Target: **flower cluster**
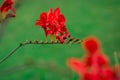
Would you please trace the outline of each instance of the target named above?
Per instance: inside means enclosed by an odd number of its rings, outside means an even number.
[[[16,12],[14,8],[11,6],[15,3],[14,2],[13,0],[4,0],[3,4],[0,6],[0,16],[2,20],[7,19],[9,17],[15,17],[16,16]],[[13,13],[9,13],[9,10],[13,11],[11,12]]]
[[[85,57],[81,60],[74,58],[72,58],[68,59],[67,63],[70,68],[71,68],[80,75],[81,75],[82,80],[120,80],[120,78],[116,79],[116,74],[114,70],[115,69],[111,67],[108,59],[103,53],[101,50],[100,46],[100,42],[94,37],[90,37],[86,39],[83,41],[83,45],[82,43],[84,50],[85,48],[86,53]]]
[[[40,15],[40,20],[37,20],[36,23],[37,26],[41,26],[44,30],[46,37],[46,41],[48,41],[48,35],[50,35],[51,42],[52,41],[54,41],[54,35],[56,38],[56,40],[58,40],[62,43],[66,42],[65,41],[64,39],[69,37],[70,36],[66,28],[65,21],[66,23],[66,20],[63,14],[60,13],[60,9],[58,8],[56,8],[53,13],[52,9],[50,9],[48,13],[44,12],[41,14]]]

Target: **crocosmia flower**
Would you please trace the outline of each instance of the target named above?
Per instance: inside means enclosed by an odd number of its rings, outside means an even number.
[[[85,39],[84,39],[82,44],[84,49],[86,52],[85,57],[82,59],[81,60],[76,58],[71,58],[67,60],[67,63],[69,67],[77,73],[78,73],[78,74],[81,78],[81,80],[120,80],[120,78],[115,76],[117,75],[114,69],[110,64],[109,59],[105,56],[106,55],[102,53],[99,40],[97,38],[93,37],[89,37]]]
[[[64,39],[69,37],[70,36],[66,28],[65,21],[66,23],[66,20],[63,14],[60,13],[60,9],[58,8],[57,8],[53,11],[51,8],[48,13],[44,12],[40,14],[40,19],[36,21],[36,26],[41,26],[42,29],[43,27],[46,37],[46,41],[48,41],[48,35],[50,35],[50,37],[51,41],[54,41],[54,35],[56,38],[56,40],[58,40],[62,43],[64,43]]]
[[[9,17],[15,17],[16,16],[16,12],[14,8],[12,7],[14,3],[14,1],[12,0],[4,0],[3,4],[0,6],[0,16],[2,20],[7,19]],[[9,12],[10,11],[12,12]]]

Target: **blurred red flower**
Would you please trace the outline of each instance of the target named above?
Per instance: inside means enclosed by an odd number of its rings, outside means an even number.
[[[8,18],[9,17],[15,17],[16,16],[16,12],[14,8],[11,6],[15,3],[14,2],[13,0],[4,0],[3,4],[0,6],[0,13],[3,20]],[[7,12],[10,10],[13,12],[11,13]]]
[[[83,60],[80,60],[75,58],[71,58],[67,60],[67,63],[70,68],[79,74],[80,77],[81,75],[82,80],[115,80],[116,78],[115,76],[116,74],[114,70],[114,68],[112,68],[107,57],[103,54],[100,48],[100,42],[94,37],[89,37],[85,39],[82,44],[84,49],[85,49],[86,53],[86,54]]]
[[[55,36],[57,40],[58,40],[62,43],[64,43],[64,38],[70,37],[69,36],[69,34],[66,28],[65,21],[66,23],[66,20],[63,14],[60,13],[60,9],[58,8],[56,8],[53,13],[52,9],[50,9],[48,13],[44,12],[41,14],[40,15],[40,20],[37,20],[36,22],[36,26],[41,26],[44,30],[46,37],[46,41],[48,37],[49,34],[52,42],[54,40],[53,37]]]

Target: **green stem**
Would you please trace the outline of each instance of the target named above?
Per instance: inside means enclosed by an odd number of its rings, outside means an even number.
[[[38,42],[37,40],[33,41],[26,41],[25,43],[21,43],[14,49],[6,56],[4,58],[0,60],[0,65],[2,63],[6,60],[12,55],[21,47],[25,45],[32,44],[61,44],[61,43],[57,41],[53,42],[41,42],[43,41]],[[70,41],[63,44],[70,44],[71,41],[69,40]],[[81,40],[77,41],[80,42],[77,44],[81,43]],[[75,44],[74,41],[73,44]],[[73,41],[73,40],[72,39],[72,41]]]
[[[14,49],[6,56],[2,59],[0,61],[0,65],[2,63],[9,57],[14,53],[21,47],[24,46],[20,44],[19,46],[18,46]]]
[[[117,53],[115,52],[114,52],[115,64],[119,64],[119,57]]]

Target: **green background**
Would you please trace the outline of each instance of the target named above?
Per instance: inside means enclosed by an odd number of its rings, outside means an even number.
[[[60,7],[61,11],[65,16],[67,20],[66,25],[68,30],[73,37],[82,39],[91,35],[95,36],[100,40],[102,44],[102,48],[105,54],[107,54],[111,61],[111,63],[114,63],[114,58],[113,53],[116,52],[120,53],[120,47],[119,49],[120,41],[120,0],[17,0],[16,8],[17,12],[16,17],[14,18],[9,19],[5,27],[4,34],[0,42],[0,59],[1,59],[5,56],[21,42],[23,42],[27,40],[41,40],[45,41],[45,38],[43,30],[39,27],[35,27],[35,21],[39,19],[39,15],[44,11],[48,12],[50,8],[56,9],[54,8],[59,7]],[[67,45],[63,44],[64,45],[28,45],[21,48],[13,55],[7,59],[4,63],[0,64],[0,80],[78,80],[78,78],[77,74],[73,72],[68,68],[66,64],[66,60],[69,58],[74,57],[80,58],[85,52],[82,48],[82,46],[78,44],[71,44]],[[0,5],[2,2],[2,0],[0,0]]]

